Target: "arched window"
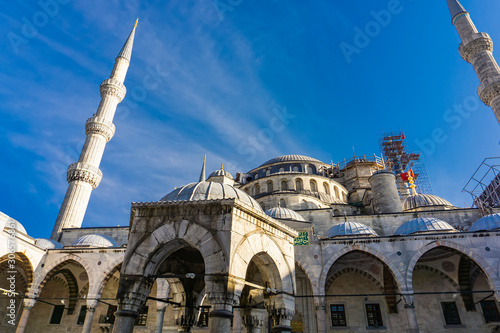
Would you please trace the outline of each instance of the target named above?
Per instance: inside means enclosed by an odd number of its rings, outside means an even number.
[[[343,197],[343,201],[346,202],[347,202],[347,198],[345,193],[343,191],[342,195]]]
[[[287,180],[282,180],[281,183],[281,190],[283,191],[287,191],[288,189],[288,184]]]
[[[293,167],[293,172],[299,172],[299,168],[296,166]]]
[[[271,174],[271,170],[269,168],[266,172],[266,176],[269,176]]]
[[[267,184],[267,192],[270,193],[274,191],[273,186],[273,181],[268,181]]]
[[[336,198],[340,199],[339,190],[337,186],[334,186],[334,190],[335,196]]]
[[[324,191],[326,194],[330,194],[330,188],[328,183],[326,182],[323,183]]]
[[[254,191],[254,195],[259,195],[260,193],[260,186],[261,185],[257,184],[256,183]]]
[[[306,172],[309,174],[313,174],[313,170],[312,166],[310,166],[308,165],[306,169]]]
[[[310,190],[314,192],[317,192],[318,191],[317,186],[317,184],[315,180],[310,180]]]
[[[279,170],[280,173],[283,173],[284,172],[284,168],[282,166]]]
[[[249,188],[245,188],[244,191],[248,194],[250,194]]]
[[[286,208],[286,201],[284,199],[280,199],[279,203],[280,205],[280,207],[285,208]]]
[[[303,183],[302,179],[298,178],[295,182],[297,192],[298,191],[303,190]]]
[[[336,208],[333,212],[333,215],[336,216],[340,216],[340,211],[337,209]]]

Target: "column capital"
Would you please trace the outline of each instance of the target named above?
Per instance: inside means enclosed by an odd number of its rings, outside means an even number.
[[[24,309],[28,309],[31,310],[35,305],[37,301],[35,298],[24,298],[23,301],[23,305]]]
[[[95,297],[96,298],[88,299],[86,300],[87,310],[88,311],[94,311],[100,303],[99,298]]]
[[[404,308],[415,308],[414,303],[414,294],[402,294],[403,299],[404,303]]]

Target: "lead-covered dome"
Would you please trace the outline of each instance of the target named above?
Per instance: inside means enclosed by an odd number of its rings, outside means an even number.
[[[402,225],[395,231],[394,235],[407,235],[419,233],[425,233],[448,232],[457,232],[457,230],[446,222],[435,218],[422,217],[424,218],[417,218],[406,222]]]
[[[209,178],[214,177],[226,177],[232,180],[234,179],[232,175],[228,172],[225,170],[221,169],[213,172],[209,175]]]
[[[405,198],[402,203],[403,211],[408,212],[422,210],[426,210],[451,209],[455,208],[450,202],[440,197],[435,195],[425,194],[415,194],[417,195],[412,195]]]
[[[79,238],[72,243],[72,246],[85,247],[116,247],[118,246],[114,239],[108,236],[97,234],[88,234],[90,235],[85,235]]]
[[[45,250],[50,249],[62,249],[63,247],[64,246],[60,243],[54,240],[45,238],[39,238],[35,240],[35,245],[40,248]]]
[[[331,228],[327,233],[327,238],[342,237],[365,236],[371,237],[373,236],[377,237],[378,235],[373,229],[363,224],[354,222],[345,222],[336,225]]]
[[[283,155],[269,160],[261,165],[260,166],[260,167],[271,164],[283,162],[303,161],[312,162],[317,162],[322,163],[322,162],[314,158],[302,155]]]
[[[216,182],[199,182],[189,184],[175,190],[163,197],[160,201],[166,201],[170,202],[179,201],[191,201],[210,200],[233,199],[237,199],[247,205],[263,213],[262,207],[254,199],[244,192],[230,185]]]
[[[496,213],[497,214],[493,214],[485,216],[476,221],[469,229],[468,231],[472,232],[479,231],[488,231],[500,229],[500,214]]]
[[[269,216],[277,219],[290,220],[304,222],[306,221],[302,216],[293,210],[287,208],[281,207],[276,207],[265,211],[265,214]]]

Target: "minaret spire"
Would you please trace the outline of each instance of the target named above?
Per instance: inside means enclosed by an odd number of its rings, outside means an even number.
[[[448,5],[452,19],[452,23],[456,28],[462,41],[459,47],[460,54],[464,60],[472,64],[481,83],[477,91],[480,98],[484,103],[492,108],[499,123],[500,123],[500,69],[493,55],[493,43],[489,35],[485,33],[479,33],[474,24],[469,14],[458,0],[447,0]]]
[[[205,167],[206,161],[206,153],[204,156],[204,159],[201,172],[199,180],[199,182],[204,182],[206,179]]]
[[[112,121],[118,104],[122,101],[126,93],[124,82],[130,62],[137,23],[137,20],[133,29],[115,61],[114,67],[110,77],[102,82],[100,87],[101,101],[94,116],[88,119],[85,125],[86,140],[78,161],[70,165],[67,172],[67,178],[69,185],[52,233],[51,238],[57,241],[60,240],[62,228],[77,228],[81,227],[88,204],[92,190],[98,186],[102,178],[102,173],[99,167],[106,144],[114,136],[115,127]]]

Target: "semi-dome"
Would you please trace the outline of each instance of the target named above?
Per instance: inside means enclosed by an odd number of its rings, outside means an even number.
[[[271,164],[283,162],[303,161],[312,162],[317,162],[322,163],[322,162],[314,158],[302,155],[284,155],[269,160],[261,165],[260,166],[260,167]]]
[[[219,177],[223,176],[228,178],[232,180],[233,179],[234,179],[232,175],[228,172],[225,170],[221,169],[213,172],[209,175],[209,178],[214,177]]]
[[[377,237],[378,235],[373,229],[363,224],[354,222],[346,222],[335,225],[326,233],[328,238],[340,237],[367,236],[373,236]]]
[[[457,232],[457,230],[446,222],[435,218],[422,217],[424,218],[417,218],[406,222],[402,225],[395,231],[394,235],[408,235],[418,233],[425,233],[448,232]]]
[[[496,213],[497,214],[493,214],[485,216],[476,221],[469,229],[468,231],[474,232],[477,231],[488,231],[500,229],[500,214]]]
[[[4,228],[11,229],[14,227],[16,231],[17,232],[28,235],[26,230],[22,224],[16,220],[5,215],[5,217],[7,217],[5,221]]]
[[[271,217],[278,219],[291,220],[296,221],[305,222],[305,219],[299,214],[293,210],[287,208],[281,207],[276,207],[265,211],[265,214]]]
[[[88,234],[90,235],[85,235],[79,238],[72,243],[72,246],[87,247],[116,247],[118,246],[114,239],[108,236],[97,234]]]
[[[450,209],[454,207],[450,202],[440,197],[435,195],[425,194],[415,194],[417,195],[412,195],[405,198],[402,203],[403,207],[403,211],[413,211],[418,209],[431,208],[437,208]]]
[[[233,199],[237,199],[262,213],[263,211],[260,205],[254,199],[244,192],[230,185],[216,182],[199,182],[189,184],[175,190],[163,197],[160,201],[191,201],[210,200]]]
[[[40,248],[45,250],[50,249],[62,249],[63,247],[64,246],[60,243],[54,240],[45,238],[39,238],[35,240],[35,245]]]

